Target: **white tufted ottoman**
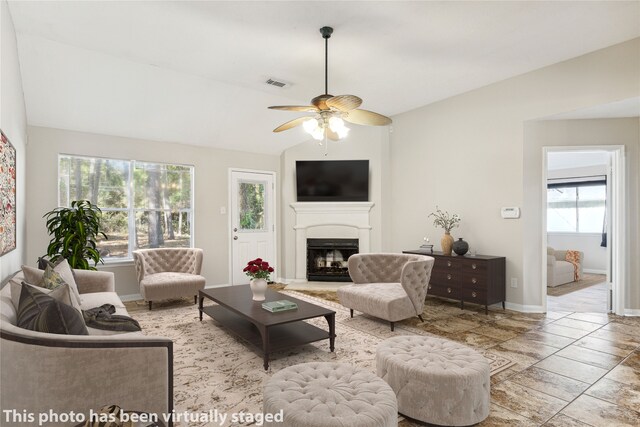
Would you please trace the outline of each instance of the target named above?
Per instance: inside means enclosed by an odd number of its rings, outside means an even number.
[[[468,347],[452,341],[433,337],[417,336],[397,336],[384,341],[377,347],[376,362],[378,375],[386,381],[396,393],[399,412],[409,417],[432,424],[451,426],[466,426],[480,422],[488,416],[490,407],[490,369],[488,361],[479,353]]]
[[[264,413],[277,413],[283,409],[284,423],[265,423],[266,426],[291,427],[384,427],[397,426],[397,407],[395,394],[388,384],[373,373],[347,364],[323,362],[297,364],[277,372],[266,384],[264,390]]]

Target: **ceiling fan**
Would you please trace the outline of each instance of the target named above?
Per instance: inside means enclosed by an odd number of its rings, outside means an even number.
[[[312,105],[304,106],[270,106],[269,109],[316,113],[312,116],[299,117],[283,124],[273,130],[273,132],[279,132],[290,129],[302,124],[305,131],[318,141],[328,138],[335,141],[346,137],[349,131],[344,122],[360,125],[377,126],[391,125],[392,120],[380,114],[358,108],[362,103],[362,99],[353,95],[343,95],[333,96],[328,93],[328,40],[333,32],[333,28],[325,26],[319,30],[325,40],[325,93],[315,97],[310,101]]]

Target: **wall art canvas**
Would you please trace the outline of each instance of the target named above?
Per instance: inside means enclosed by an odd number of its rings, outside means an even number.
[[[0,131],[1,138],[0,145],[0,257],[16,248],[16,152],[15,148],[10,142],[4,133]]]

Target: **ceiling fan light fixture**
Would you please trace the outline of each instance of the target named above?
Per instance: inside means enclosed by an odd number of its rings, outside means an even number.
[[[350,130],[349,128],[345,126],[343,119],[337,116],[333,116],[329,118],[329,127],[333,132],[337,134],[338,138],[341,139],[347,137]]]
[[[329,126],[331,130],[337,133],[341,129],[345,128],[344,121],[340,118],[335,116],[331,116],[329,120]]]
[[[303,127],[306,132],[310,134],[314,134],[313,133],[318,127],[318,123],[317,119],[313,118],[310,119],[303,122]]]
[[[325,135],[324,128],[318,126],[318,127],[311,132],[312,137],[316,140],[321,141],[323,140]]]
[[[337,134],[339,139],[342,139],[347,137],[350,130],[350,129],[346,127],[343,127],[334,132],[338,133]]]
[[[330,139],[334,141],[340,140],[348,136],[350,129],[345,125],[345,121],[356,125],[383,126],[391,124],[391,119],[380,114],[358,108],[362,103],[362,99],[354,95],[342,95],[334,96],[329,94],[328,89],[328,40],[334,31],[331,27],[322,27],[320,31],[325,42],[325,59],[324,63],[325,93],[314,97],[311,101],[311,105],[297,105],[271,106],[270,109],[314,113],[316,117],[300,117],[290,121],[274,129],[277,133],[302,124],[304,131],[319,141]]]

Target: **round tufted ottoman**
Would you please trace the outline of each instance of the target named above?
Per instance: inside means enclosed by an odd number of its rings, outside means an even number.
[[[445,339],[415,335],[393,337],[382,342],[377,348],[376,357],[377,372],[392,388],[396,393],[399,412],[409,417],[432,424],[452,426],[466,426],[480,422],[488,416],[490,407],[490,370],[488,361],[478,352],[464,345]]]
[[[266,384],[264,390],[264,413],[277,413],[282,409],[284,414],[284,423],[265,423],[266,426],[291,427],[384,427],[397,426],[397,407],[395,394],[388,384],[373,373],[347,364],[324,362],[297,364],[277,372]]]

